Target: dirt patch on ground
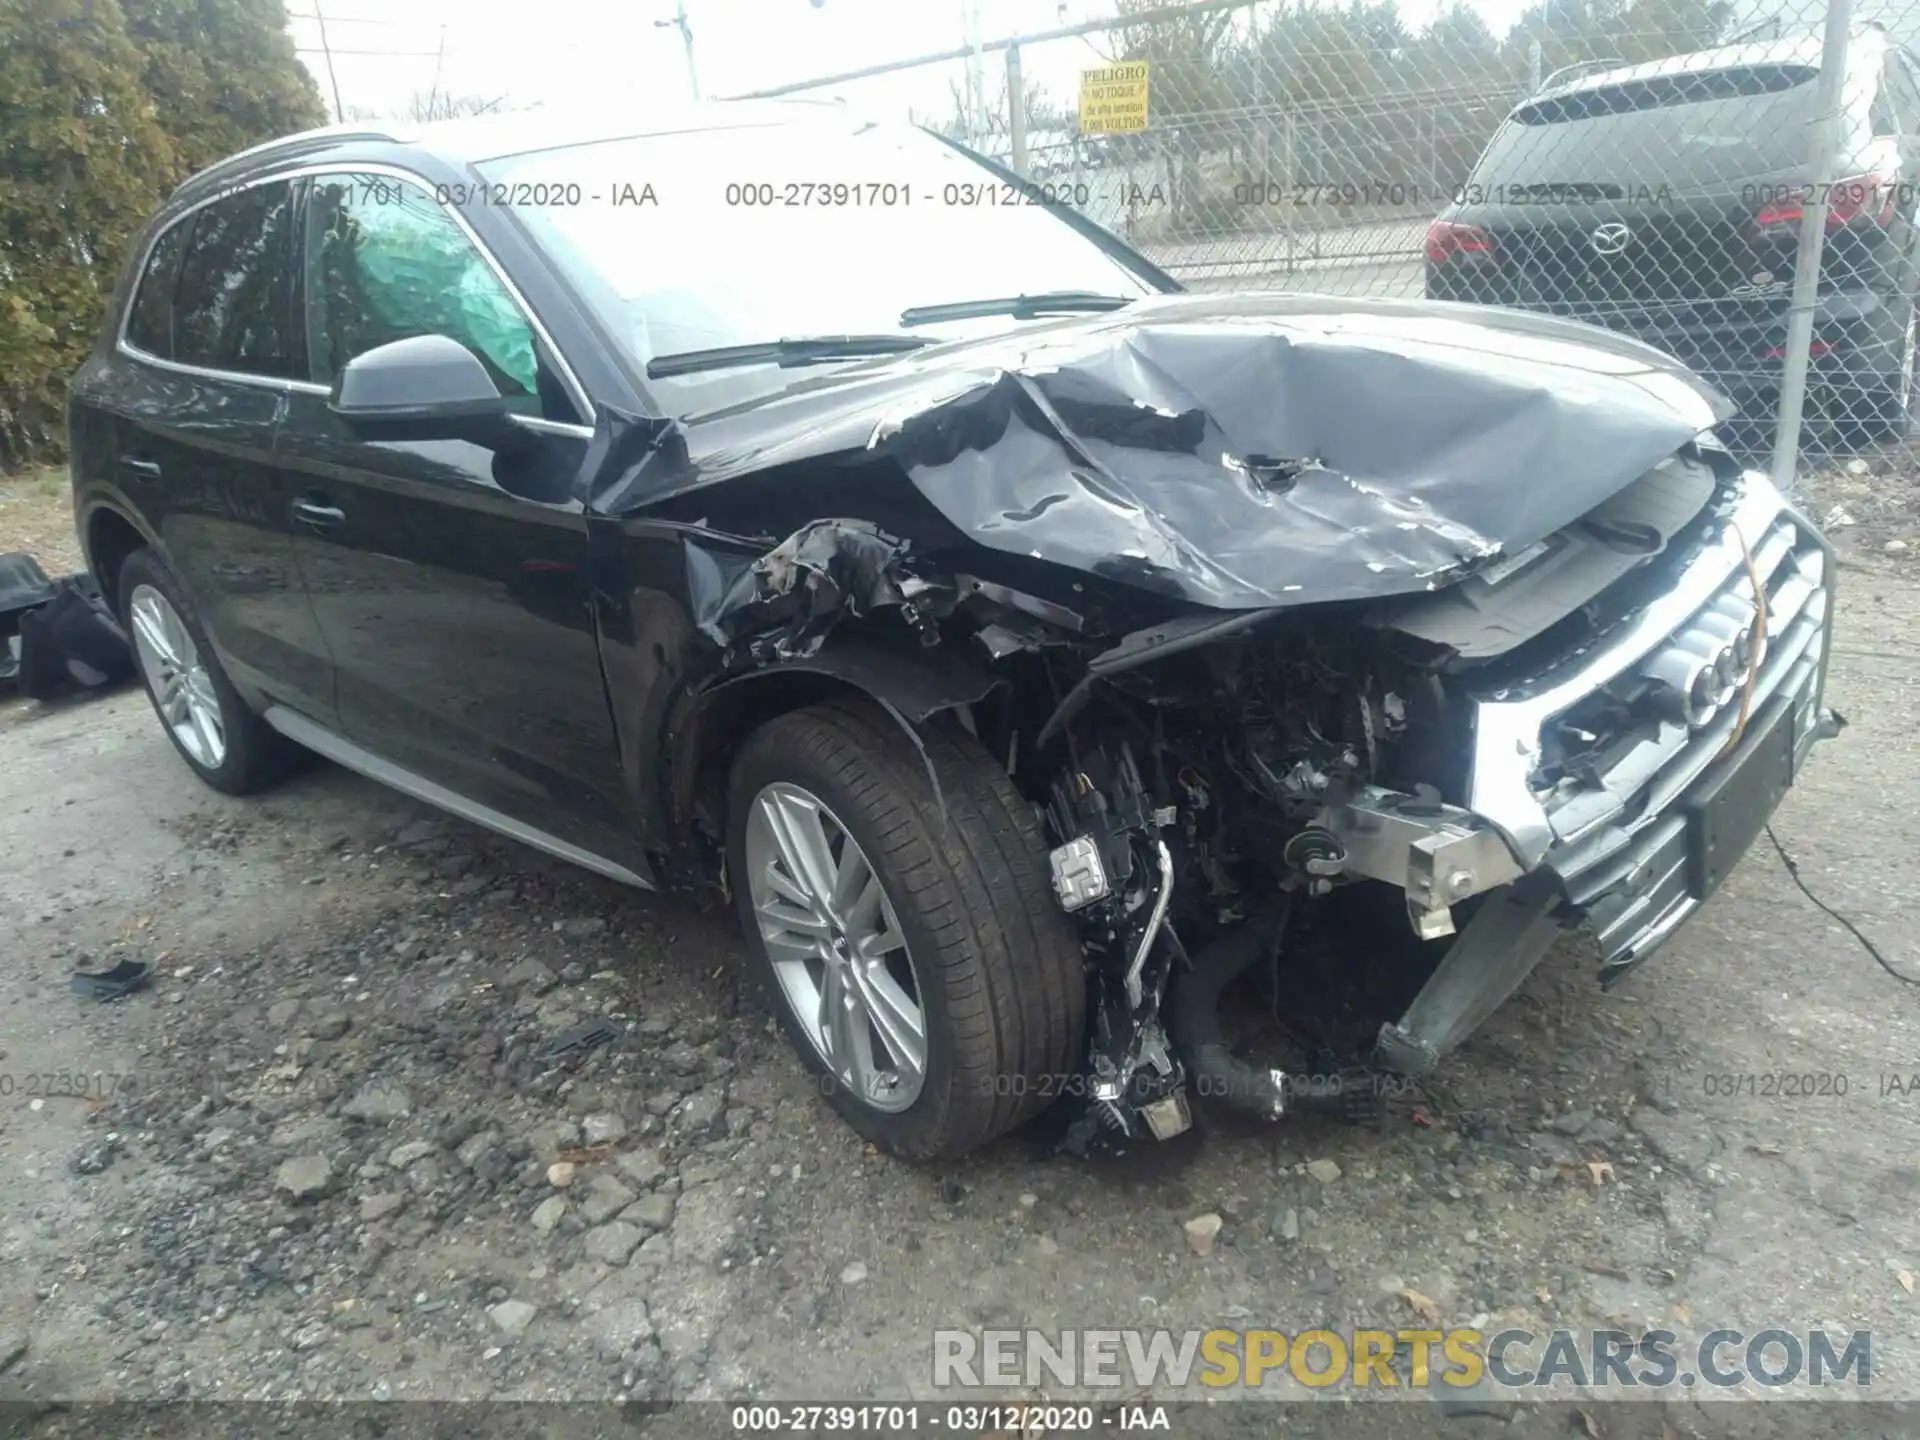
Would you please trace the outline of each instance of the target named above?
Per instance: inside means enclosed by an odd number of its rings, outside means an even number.
[[[1855,456],[1822,461],[1802,484],[1802,497],[1810,514],[1844,557],[1878,557],[1904,566],[1920,566],[1920,438],[1908,438]],[[1906,573],[1920,574],[1920,567]]]
[[[203,791],[168,749],[139,693],[24,713],[0,731],[0,912],[20,917],[0,994],[0,1399],[505,1400],[930,1398],[934,1329],[1160,1327],[1667,1326],[1692,1343],[1716,1327],[1873,1329],[1876,1394],[1920,1397],[1920,1306],[1900,1277],[1920,1270],[1920,1108],[1882,1085],[1920,1053],[1920,1017],[1901,988],[1796,891],[1765,840],[1665,953],[1620,990],[1597,993],[1583,946],[1566,945],[1428,1089],[1396,1098],[1376,1130],[1313,1122],[1262,1126],[1212,1114],[1180,1141],[1082,1161],[1047,1156],[1037,1127],[951,1167],[909,1167],[866,1148],[826,1108],[738,982],[742,953],[728,915],[625,890],[465,827],[325,766],[251,802]],[[1920,833],[1919,587],[1878,561],[1843,586],[1832,698],[1854,725],[1818,754],[1775,825],[1811,886],[1910,968]],[[1316,1406],[1287,1434],[1579,1434],[1560,1419],[1419,1402],[1341,1430]],[[1609,1434],[1758,1434],[1743,1410],[1675,1394]],[[125,953],[159,962],[155,988],[107,1007],[68,994],[67,974]],[[1811,1407],[1792,1407],[1791,1434],[1854,1433]],[[1845,1077],[1788,1100],[1765,1086],[1778,1074]],[[1221,1221],[1211,1254],[1196,1255],[1184,1225],[1205,1214]],[[545,1049],[602,1020],[601,1043]],[[1261,1395],[1310,1398],[1283,1373]]]

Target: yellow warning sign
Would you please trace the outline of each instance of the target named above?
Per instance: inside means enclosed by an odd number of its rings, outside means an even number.
[[[1131,61],[1081,71],[1079,94],[1079,127],[1082,134],[1138,133],[1148,128],[1149,66],[1147,61]]]

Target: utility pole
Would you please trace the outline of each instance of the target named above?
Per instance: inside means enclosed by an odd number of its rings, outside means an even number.
[[[1797,476],[1800,438],[1810,366],[1810,349],[1829,204],[1829,187],[1836,178],[1837,156],[1844,137],[1845,73],[1848,53],[1851,0],[1829,0],[1814,110],[1808,170],[1813,183],[1803,199],[1785,342],[1771,470],[1772,483],[1783,492],[1792,489]]]
[[[314,0],[313,13],[317,23],[321,44],[334,101],[334,117],[336,121],[344,121],[344,109],[342,104],[323,12],[320,0]]]
[[[1025,179],[1028,172],[1028,164],[1024,85],[1021,52],[1019,45],[1009,45],[1005,52],[1007,100],[1009,111],[1010,163],[1013,169]]]
[[[443,70],[446,30],[443,22],[440,27],[439,41],[433,80],[430,90],[426,117],[430,120],[437,118],[437,102],[438,90]]]
[[[692,98],[696,101],[701,100],[701,95],[694,53],[694,42],[684,0],[676,0],[675,15],[671,20],[655,21],[655,28],[666,28],[670,26],[678,29],[683,43],[688,79]]]
[[[962,0],[963,42],[967,50],[966,67],[967,97],[967,141],[975,150],[984,147],[987,132],[981,20],[979,0]]]

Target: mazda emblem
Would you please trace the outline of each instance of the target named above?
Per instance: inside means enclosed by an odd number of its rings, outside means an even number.
[[[1592,247],[1596,254],[1608,256],[1620,254],[1626,249],[1632,238],[1629,226],[1618,222],[1611,222],[1598,226],[1591,234]]]

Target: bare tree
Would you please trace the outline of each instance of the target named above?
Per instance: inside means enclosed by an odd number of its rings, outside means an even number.
[[[1005,156],[1011,149],[1010,113],[1007,82],[1002,78],[988,86],[985,108],[979,133],[969,138],[967,131],[965,91],[957,81],[949,81],[951,111],[947,119],[934,128],[956,140],[971,141],[985,153]],[[1043,85],[1029,79],[1023,83],[1026,133],[1030,135],[1072,131],[1073,121],[1070,113],[1052,101]]]
[[[422,123],[471,116],[498,113],[504,108],[507,97],[503,95],[489,99],[478,94],[456,95],[435,90],[424,92],[416,91],[401,112],[403,118]]]

